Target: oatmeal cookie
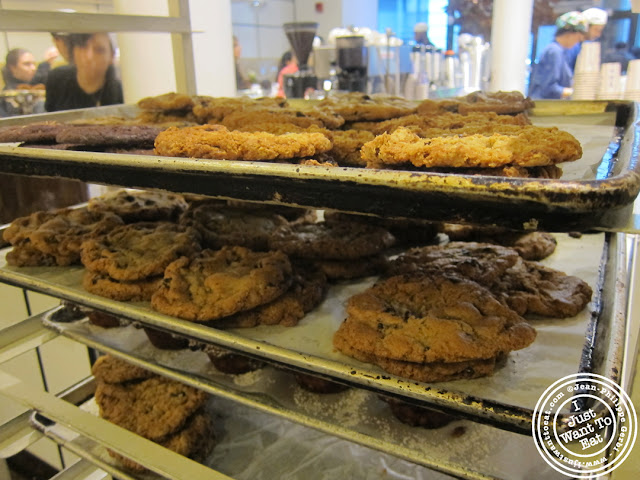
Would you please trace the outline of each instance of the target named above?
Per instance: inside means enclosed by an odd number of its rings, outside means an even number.
[[[447,112],[439,115],[426,115],[414,114],[400,117],[380,122],[356,122],[351,125],[352,128],[358,130],[367,130],[376,135],[384,133],[391,133],[399,127],[406,127],[411,129],[416,133],[424,130],[433,129],[441,129],[443,133],[447,130],[454,130],[468,128],[472,126],[486,126],[489,130],[491,127],[495,128],[499,125],[530,125],[531,122],[527,116],[522,114],[513,116],[509,115],[499,115],[495,113],[472,113],[468,115]]]
[[[333,148],[327,153],[337,161],[339,165],[348,166],[362,167],[366,166],[366,162],[361,157],[360,150],[363,145],[374,139],[374,134],[365,130],[346,130],[342,131],[336,131],[332,133]]]
[[[462,136],[448,136],[428,138],[422,138],[404,127],[397,128],[393,133],[380,135],[363,145],[361,153],[369,168],[384,168],[388,166],[409,163],[417,167],[498,167],[506,165],[533,167],[577,160],[582,156],[582,149],[579,141],[569,133],[553,127],[524,126],[519,128],[519,133],[509,134],[494,133],[489,135],[473,134]]]
[[[324,298],[327,286],[327,280],[325,274],[311,265],[306,265],[299,262],[292,262],[292,283],[288,290],[282,295],[270,302],[250,310],[238,313],[229,317],[223,318],[215,322],[215,328],[240,328],[253,327],[259,325],[271,325],[294,326],[309,312],[315,308]]]
[[[488,290],[469,280],[438,274],[419,276],[395,276],[380,282],[365,291],[350,298],[347,307],[348,318],[340,325],[338,337],[349,337],[355,349],[370,353],[377,357],[416,363],[453,362],[493,358],[500,354],[524,348],[534,341],[536,334],[535,330],[513,311],[498,301]]]
[[[531,261],[521,260],[506,272],[497,282],[490,286],[491,291],[519,314],[534,314],[556,318],[568,318],[576,315],[583,310],[590,301],[593,293],[591,287],[585,282],[578,278]]]
[[[275,109],[257,108],[245,109],[241,111],[237,111],[225,116],[220,123],[225,126],[230,130],[237,130],[253,124],[281,124],[294,125],[301,128],[307,129],[314,127],[321,129],[334,129],[338,128],[344,124],[344,118],[329,111],[324,111],[317,109],[295,109],[288,107]]]
[[[462,114],[468,114],[474,112],[495,112],[501,114],[511,114],[523,112],[534,107],[535,103],[528,97],[524,97],[522,93],[518,91],[510,91],[488,92],[477,91],[469,94],[462,98],[463,101],[458,105],[458,112]]]
[[[456,362],[435,362],[423,363],[398,360],[381,357],[366,351],[360,350],[354,346],[352,338],[346,335],[344,331],[338,330],[333,338],[334,347],[343,353],[360,361],[377,365],[388,373],[401,377],[421,382],[437,382],[477,378],[492,375],[496,367],[496,358]]]
[[[160,95],[142,98],[137,103],[137,105],[140,109],[150,111],[174,111],[191,110],[194,105],[194,101],[192,97],[188,95],[172,92]]]
[[[395,238],[384,228],[353,222],[336,222],[330,224],[326,222],[312,223],[301,223],[284,225],[275,230],[270,239],[270,247],[284,252],[293,257],[317,259],[350,260],[379,254],[394,244]]]
[[[342,94],[332,94],[319,102],[320,108],[329,108],[349,122],[366,121],[385,120],[411,114],[416,111],[417,105],[413,102],[403,98],[379,94],[370,95],[358,92],[351,92]]]
[[[187,208],[187,203],[181,195],[162,191],[135,191],[122,189],[89,199],[87,208],[91,212],[113,212],[122,218],[125,222],[129,223],[143,221],[170,220],[176,220],[181,213]]]
[[[138,382],[122,384],[110,384],[98,381],[95,394],[96,401],[99,406],[101,417],[137,434],[154,441],[161,441],[184,426],[190,416],[200,409],[208,398],[206,393],[173,380],[159,376],[155,376]]]
[[[189,418],[184,428],[171,435],[167,439],[157,443],[181,455],[197,461],[203,461],[214,446],[215,442],[215,437],[212,422],[210,416],[205,413],[197,412]],[[112,450],[108,449],[110,455],[120,461],[125,468],[133,472],[144,473],[148,471],[145,467],[118,453]]]
[[[153,377],[155,374],[141,367],[132,364],[112,355],[107,354],[99,357],[92,367],[92,374],[96,379],[105,383],[112,384],[122,383],[134,380],[141,380]]]
[[[269,249],[269,239],[274,230],[279,226],[288,224],[287,219],[267,210],[253,210],[229,207],[222,209],[216,204],[203,203],[187,210],[180,219],[180,224],[192,227],[199,231],[202,237],[204,246],[214,249],[218,249],[226,245],[233,245],[242,246],[254,250],[263,251]]]
[[[227,160],[237,160],[258,161],[284,159],[312,156],[316,154],[329,151],[332,146],[331,141],[321,133],[293,133],[278,135],[260,132],[251,132],[230,131],[219,125],[204,125],[200,126],[180,128],[171,127],[159,134],[156,139],[155,145],[156,151],[159,155],[179,157],[188,157]]]
[[[242,247],[225,247],[217,251],[206,249],[194,258],[183,257],[170,264],[166,269],[163,284],[152,296],[151,304],[154,309],[162,313],[193,321],[209,321],[229,316],[241,311],[251,309],[275,299],[286,291],[291,281],[291,267],[288,257],[280,252],[257,253]]]
[[[8,255],[8,263],[16,266],[53,265],[65,266],[79,263],[81,246],[83,241],[103,234],[124,223],[121,218],[112,213],[106,212],[100,213],[90,212],[85,208],[72,209],[66,208],[46,212],[44,211],[35,212],[30,215],[16,219],[8,226],[3,235],[3,239],[15,247],[17,251],[12,255]]]
[[[82,262],[88,270],[105,274],[115,280],[124,281],[135,281],[154,276],[162,275],[166,266],[183,255],[192,255],[200,250],[199,235],[194,229],[167,222],[141,222],[122,226],[114,229],[108,234],[85,241],[82,245]]]
[[[444,245],[436,245],[412,248],[389,262],[388,274],[393,275],[409,273],[432,272],[440,272],[449,273],[465,277],[484,285],[491,284],[500,278],[507,270],[518,262],[519,256],[517,251],[509,248],[487,243],[465,242],[451,242]]]
[[[119,301],[149,301],[152,295],[158,288],[162,282],[162,276],[148,277],[139,280],[125,281],[116,280],[107,274],[86,270],[83,276],[82,285],[85,290],[93,294]]]
[[[194,99],[194,106],[192,111],[199,123],[216,123],[221,121],[228,115],[234,112],[250,108],[282,108],[287,106],[287,102],[285,98],[275,97],[264,97],[256,99],[251,99],[247,97],[222,97],[196,96]]]

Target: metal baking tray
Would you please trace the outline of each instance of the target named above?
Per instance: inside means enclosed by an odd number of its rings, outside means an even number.
[[[213,419],[217,445],[203,464],[238,480],[257,480],[277,478],[287,471],[291,479],[313,478],[315,472],[330,469],[335,478],[365,478],[373,472],[386,469],[385,479],[444,479],[459,478],[484,480],[496,478],[526,479],[534,472],[538,478],[561,478],[538,455],[526,455],[536,449],[531,438],[463,420],[456,420],[444,427],[433,430],[411,427],[396,420],[390,413],[384,402],[371,392],[355,389],[335,394],[312,394],[298,387],[289,373],[269,367],[240,376],[224,375],[216,371],[202,352],[154,352],[145,344],[144,333],[128,340],[129,345],[141,347],[129,353],[109,351],[135,364],[209,392],[212,396],[206,407]],[[130,473],[120,476],[120,465],[108,456],[103,446],[107,437],[99,430],[77,437],[61,426],[47,419],[60,417],[45,402],[31,421],[39,431],[119,478],[138,478]],[[97,415],[98,409],[92,398],[81,405],[84,411]],[[75,424],[72,411],[67,419],[72,432]],[[512,455],[522,458],[517,464],[508,460]],[[501,449],[491,448],[497,441]],[[268,448],[263,444],[268,437]]]
[[[537,101],[531,117],[535,125],[555,125],[574,134],[582,142],[584,154],[580,160],[563,165],[565,172],[559,180],[430,173],[397,170],[310,166],[277,163],[212,160],[22,148],[6,144],[0,147],[0,171],[15,174],[68,177],[95,183],[144,188],[156,188],[222,197],[364,213],[382,216],[416,218],[457,223],[494,224],[517,229],[557,231],[581,231],[592,229],[623,231],[640,231],[640,222],[633,214],[631,206],[640,189],[638,106],[634,102],[614,101]],[[138,107],[130,105],[104,107],[0,120],[0,126],[48,120],[66,121],[109,115],[134,116]]]
[[[627,317],[628,273],[624,236],[599,233],[576,238],[562,234],[558,235],[559,246],[544,264],[584,279],[594,288],[594,297],[590,305],[575,318],[560,320],[538,319],[533,321],[538,333],[536,341],[526,349],[511,353],[506,364],[491,377],[471,380],[425,384],[390,375],[373,365],[360,362],[334,351],[331,342],[332,335],[344,318],[344,302],[348,297],[370,285],[376,278],[337,284],[332,287],[325,301],[295,327],[264,326],[246,329],[219,330],[157,313],[150,309],[148,303],[132,303],[118,302],[87,293],[81,286],[83,267],[10,267],[0,260],[0,281],[34,290],[161,329],[171,331],[207,343],[215,344],[296,369],[312,372],[367,389],[402,397],[411,402],[432,404],[438,408],[456,411],[458,415],[520,433],[530,435],[532,411],[541,393],[560,377],[580,371],[598,373],[618,382],[621,370]],[[5,251],[0,251],[0,259],[4,258]],[[94,343],[106,342],[93,338]],[[61,332],[71,332],[61,327]]]

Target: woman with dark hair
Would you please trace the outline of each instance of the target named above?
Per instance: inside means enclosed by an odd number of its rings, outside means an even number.
[[[16,48],[9,51],[6,56],[5,66],[1,69],[4,83],[3,91],[10,90],[15,90],[21,85],[28,85],[32,80],[36,71],[36,65],[34,57],[30,51],[20,48]],[[0,117],[6,117],[24,114],[21,106],[12,99],[4,97],[0,99]],[[39,108],[35,108],[36,113],[42,109],[41,102]]]
[[[292,74],[298,72],[298,64],[297,59],[291,51],[286,51],[282,56],[280,61],[278,73],[277,77],[278,89],[276,96],[279,97],[285,97],[284,84],[284,76]]]
[[[562,14],[556,21],[556,31],[554,41],[546,47],[532,73],[529,91],[530,98],[547,99],[559,99],[571,97],[572,93],[573,73],[566,59],[565,52],[584,39],[587,28],[587,24],[583,15],[578,10]]]
[[[36,65],[34,57],[30,51],[20,48],[16,48],[9,51],[6,56],[5,65],[2,70],[3,79],[5,85],[4,90],[14,90],[19,84],[30,84],[36,72]]]
[[[69,34],[69,42],[73,64],[62,66],[52,70],[49,74],[46,85],[46,100],[45,107],[47,111],[53,111],[83,108],[124,103],[121,83],[116,76],[113,64],[115,52],[108,33],[96,33],[94,34]]]

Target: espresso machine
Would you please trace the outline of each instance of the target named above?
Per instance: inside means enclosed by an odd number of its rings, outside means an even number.
[[[311,67],[307,63],[313,46],[313,42],[318,27],[318,23],[312,22],[293,22],[291,23],[285,23],[283,27],[292,49],[298,61],[298,72],[283,77],[284,91],[287,98],[304,98],[307,89],[317,89],[317,84],[318,80]]]
[[[337,76],[339,90],[358,92],[367,92],[368,54],[368,48],[366,45],[364,36],[354,35],[336,37],[336,55],[338,70]]]

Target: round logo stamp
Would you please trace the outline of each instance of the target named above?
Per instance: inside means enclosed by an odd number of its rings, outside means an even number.
[[[614,382],[600,375],[586,373],[569,375],[553,383],[541,396],[534,410],[532,422],[532,433],[537,448],[545,461],[558,472],[571,477],[579,475],[606,475],[622,464],[631,452],[637,436],[638,421],[635,409],[627,393]]]

